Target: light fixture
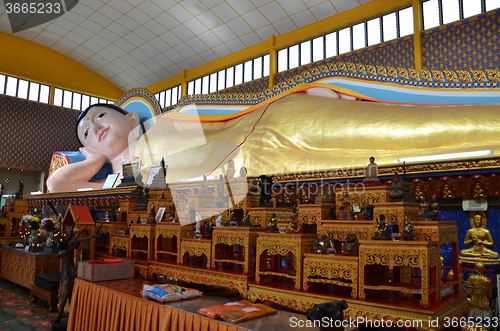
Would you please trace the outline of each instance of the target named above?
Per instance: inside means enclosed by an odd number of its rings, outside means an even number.
[[[413,157],[398,159],[398,163],[409,162],[420,162],[442,160],[461,158],[467,158],[484,156],[493,155],[493,150],[483,150],[479,151],[475,151],[458,153],[442,154],[425,156]]]
[[[34,191],[29,193],[31,193],[31,195],[38,195],[44,193],[40,191]]]
[[[90,191],[94,189],[92,188],[81,188],[77,189],[77,191]]]

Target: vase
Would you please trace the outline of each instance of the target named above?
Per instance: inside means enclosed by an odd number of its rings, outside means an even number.
[[[31,229],[31,233],[28,238],[28,243],[33,246],[37,244],[38,242],[37,230],[35,229]]]
[[[393,241],[397,241],[401,240],[402,236],[401,233],[392,233],[391,238]]]
[[[335,255],[336,253],[336,249],[333,247],[329,247],[328,249],[327,247],[326,253],[329,255]]]
[[[48,235],[46,242],[46,246],[48,247],[52,247],[54,244],[54,234],[51,230],[50,232],[49,230]]]

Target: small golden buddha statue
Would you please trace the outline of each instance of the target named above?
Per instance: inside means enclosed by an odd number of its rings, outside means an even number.
[[[228,179],[233,179],[234,175],[236,172],[234,161],[232,159],[228,161],[227,166],[226,174]]]
[[[487,248],[488,247],[494,247],[494,242],[490,232],[485,227],[485,223],[483,220],[483,216],[479,213],[473,214],[472,228],[467,231],[464,241],[464,245],[467,246],[473,244],[472,248],[462,250],[459,254],[463,257],[474,257],[490,259],[499,259],[499,254]]]
[[[423,200],[424,198],[424,194],[421,188],[419,187],[421,186],[416,186],[414,193],[414,199],[417,200]]]
[[[443,188],[443,192],[442,194],[443,198],[447,199],[451,199],[455,198],[455,197],[453,193],[448,185],[444,185]]]
[[[486,195],[481,185],[477,184],[474,187],[472,194],[472,197],[475,198],[486,198]]]

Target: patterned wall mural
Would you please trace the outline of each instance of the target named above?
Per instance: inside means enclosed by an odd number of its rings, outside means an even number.
[[[334,58],[335,60],[348,62],[359,63],[374,65],[384,65],[398,68],[414,69],[415,67],[414,53],[413,36],[408,36],[403,38],[402,38],[378,45],[370,47]]]
[[[79,111],[37,103],[8,96],[0,95],[0,166],[48,171],[53,151],[66,151],[77,150],[79,146],[75,135],[74,124],[78,115]]]
[[[217,92],[215,93],[257,93],[269,87],[269,79],[266,75],[266,77],[242,84]]]
[[[500,69],[499,63],[498,46],[500,31],[500,10],[496,10],[481,15],[439,28],[428,31],[422,35],[424,68],[432,70],[473,70]]]

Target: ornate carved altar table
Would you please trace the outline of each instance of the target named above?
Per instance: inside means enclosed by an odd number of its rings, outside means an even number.
[[[113,256],[113,249],[117,249],[124,250],[126,255],[126,257],[130,257],[130,239],[129,235],[113,234],[111,234],[110,237],[109,254]]]
[[[211,240],[205,239],[183,238],[181,244],[181,254],[180,258],[182,262],[183,261],[185,253],[187,253],[191,256],[202,257],[200,256],[205,255],[207,259],[206,267],[209,268],[211,267],[211,250],[212,244]]]
[[[249,227],[214,227],[212,235],[212,259],[211,266],[214,270],[217,262],[227,263],[228,262],[242,265],[244,274],[250,273],[250,267],[252,255],[251,252],[251,248],[256,245],[257,238],[264,230],[263,228]],[[233,250],[236,245],[240,245],[240,254],[241,258],[235,258],[232,256]],[[222,256],[227,253],[230,256]]]
[[[376,290],[393,290],[402,292],[408,295],[415,294],[421,294],[421,298],[420,305],[425,308],[429,307],[431,294],[438,291],[439,287],[439,258],[438,243],[433,241],[397,241],[371,240],[360,240],[359,257],[359,299],[365,299],[365,289]],[[366,266],[378,266],[395,268],[394,274],[397,274],[396,267],[401,267],[401,284],[397,285],[393,283],[381,284],[377,283],[379,274],[372,268],[370,277],[373,282],[369,284],[368,283]],[[412,270],[408,268],[420,268],[421,272],[421,284],[419,289],[412,286],[411,273],[405,273]],[[438,296],[436,293],[436,301],[438,301]]]
[[[99,248],[104,248],[105,251],[111,251],[110,247],[111,241],[111,235],[115,234],[119,234],[119,233],[122,229],[124,232],[127,228],[127,223],[125,222],[96,222],[97,229],[102,223],[102,227],[100,229],[100,233],[105,234],[106,236],[106,244],[97,242],[97,249],[99,252]]]
[[[272,217],[273,213],[275,214],[277,219],[284,219],[288,220],[292,215],[292,208],[279,207],[277,208],[255,207],[253,208],[249,208],[249,213],[251,217],[253,224],[258,225],[265,229]]]
[[[156,223],[155,238],[156,243],[155,248],[155,261],[171,260],[175,260],[176,263],[181,264],[181,256],[179,253],[182,238],[188,237],[188,232],[194,232],[195,228],[193,224],[190,224],[182,226],[179,222],[160,222]]]
[[[310,234],[287,234],[265,233],[260,233],[257,242],[256,265],[256,274],[255,279],[257,284],[261,284],[262,276],[269,275],[272,277],[282,277],[290,279],[294,282],[294,288],[301,291],[302,283],[303,270],[302,270],[304,254],[311,252],[316,235]],[[283,268],[283,260],[288,256],[292,261],[291,269],[286,270]],[[265,251],[272,255],[271,260],[272,262],[270,268],[267,265],[268,260]],[[291,257],[289,253],[293,254]]]
[[[139,211],[133,210],[135,211],[129,211],[127,214],[127,220],[128,224],[132,225],[133,224],[140,224],[142,223],[137,223],[138,219],[138,217],[141,221],[143,220],[145,221],[149,215],[147,211]]]
[[[350,189],[349,194],[352,199],[353,204],[356,204],[360,206],[364,203],[367,207],[371,207],[376,204],[385,203],[389,201],[388,196],[389,191],[390,193],[391,187],[384,185],[378,186],[365,186],[364,189]],[[339,215],[339,211],[341,206],[342,194],[342,187],[336,187],[336,192],[335,197],[336,203],[336,215]]]
[[[135,257],[133,253],[138,253],[142,259],[152,260],[154,255],[154,249],[155,228],[156,224],[131,224],[130,229],[130,250],[129,248],[130,257]],[[146,258],[143,256],[146,255]]]
[[[347,286],[352,288],[351,295],[352,299],[357,299],[358,291],[358,256],[331,255],[306,253],[304,257],[303,291],[308,291],[308,283],[310,282],[335,284],[336,285]]]
[[[329,239],[333,241],[336,249],[339,253],[342,248],[341,244],[345,240],[348,233],[355,233],[358,239],[371,239],[375,234],[376,229],[373,224],[373,221],[349,220],[330,220],[326,221],[321,221],[318,227],[318,237],[320,237],[325,233]]]
[[[437,241],[439,244],[439,248],[438,252],[440,252],[441,245],[445,245],[452,244],[453,272],[453,280],[444,280],[444,287],[451,287],[454,289],[454,293],[458,294],[460,291],[460,282],[459,277],[461,273],[458,260],[459,252],[458,231],[456,225],[456,221],[414,221],[414,236],[415,240],[426,241]],[[438,302],[441,297],[441,290],[439,287],[438,294]],[[442,284],[439,281],[439,286]]]
[[[2,249],[1,271],[0,276],[3,278],[13,282],[29,289],[34,283],[35,276],[38,274],[55,274],[60,272],[60,260],[55,253],[33,252],[28,252],[23,249],[15,248],[3,244]]]
[[[417,215],[419,206],[418,203],[408,202],[388,202],[384,203],[379,203],[374,206],[373,213],[373,226],[376,227],[377,225],[377,221],[382,213],[384,215],[388,226],[390,225],[397,226],[397,229],[393,228],[393,232],[403,232],[405,219],[406,217],[410,220],[414,220]]]
[[[328,220],[330,215],[330,209],[335,207],[335,204],[331,203],[332,204],[323,204],[318,203],[314,204],[304,204],[300,205],[299,209],[298,216],[299,221],[303,224],[308,224],[310,225],[315,224],[319,224],[321,220]]]

